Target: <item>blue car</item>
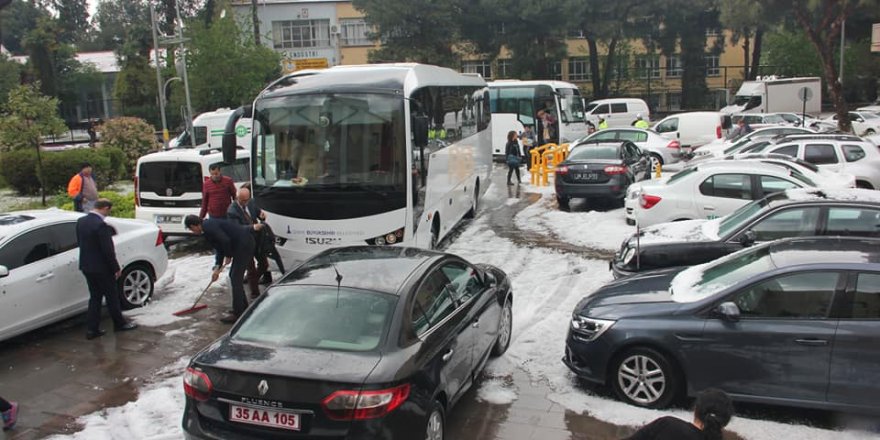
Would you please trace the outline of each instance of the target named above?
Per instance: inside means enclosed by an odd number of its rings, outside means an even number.
[[[679,268],[644,273],[609,283],[579,303],[572,316],[563,361],[576,374],[585,380],[611,386],[619,399],[634,405],[653,408],[665,407],[686,394],[691,396],[708,387],[723,389],[737,401],[880,414],[880,265],[880,240],[836,237],[809,237],[775,241],[733,253],[715,261],[683,270]]]

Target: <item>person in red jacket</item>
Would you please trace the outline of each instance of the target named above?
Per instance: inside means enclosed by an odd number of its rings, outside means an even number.
[[[204,219],[208,215],[212,218],[226,218],[228,209],[236,195],[236,188],[231,177],[221,175],[220,163],[210,164],[209,170],[210,178],[205,180],[203,184],[201,210],[200,208],[199,218]]]

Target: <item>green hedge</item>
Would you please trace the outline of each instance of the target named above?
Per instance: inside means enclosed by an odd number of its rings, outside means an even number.
[[[111,216],[121,218],[134,218],[135,214],[134,197],[134,193],[122,194],[112,191],[100,191],[98,197],[109,199],[113,205]],[[61,209],[73,211],[73,202],[65,193],[57,195],[54,200],[55,206],[60,207]]]
[[[47,194],[66,191],[67,185],[71,177],[79,172],[81,163],[86,162],[91,163],[98,188],[101,189],[118,180],[128,178],[126,167],[126,154],[117,148],[100,148],[96,149],[85,148],[53,152],[41,152]],[[0,163],[0,174],[7,183],[20,194],[31,195],[39,193],[39,183],[37,172],[36,152],[27,149],[3,153],[3,159]]]

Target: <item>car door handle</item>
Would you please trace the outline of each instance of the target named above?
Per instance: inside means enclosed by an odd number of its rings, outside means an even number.
[[[50,279],[54,277],[54,274],[50,272],[51,273],[46,273],[42,274],[35,279],[36,282],[44,281]]]
[[[715,207],[710,205],[704,205],[703,209],[707,211],[714,211],[715,209]]]
[[[812,338],[801,338],[799,339],[795,339],[795,342],[801,345],[812,346],[826,346],[828,342],[824,339]]]
[[[453,349],[449,349],[442,357],[442,361],[445,362],[447,362],[453,356],[454,352],[454,350]]]

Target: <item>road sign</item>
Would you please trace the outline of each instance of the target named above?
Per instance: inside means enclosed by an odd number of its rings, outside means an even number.
[[[800,100],[805,102],[811,100],[813,96],[813,93],[811,89],[807,87],[803,87],[799,89],[798,93],[798,97]]]

